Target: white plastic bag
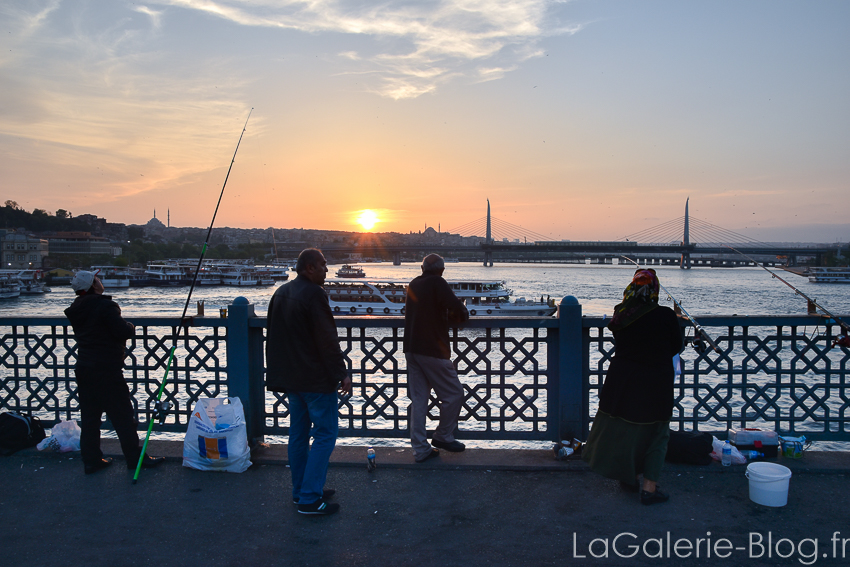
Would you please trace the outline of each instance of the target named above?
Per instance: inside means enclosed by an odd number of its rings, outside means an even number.
[[[68,452],[80,450],[80,434],[81,430],[76,421],[63,421],[53,426],[51,432],[51,436],[41,441],[37,446],[38,450],[50,449],[56,452]]]
[[[722,461],[722,452],[725,442],[713,436],[713,450],[710,456],[717,461]],[[735,446],[730,444],[731,450],[732,464],[746,464],[747,460],[739,450]]]
[[[243,472],[251,466],[243,408],[239,397],[199,399],[190,418],[184,441],[183,466],[200,470]]]

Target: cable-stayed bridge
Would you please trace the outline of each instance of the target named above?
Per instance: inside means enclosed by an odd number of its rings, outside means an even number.
[[[488,199],[487,215],[445,232],[434,232],[419,243],[399,245],[382,242],[378,234],[354,243],[321,246],[328,259],[344,260],[346,255],[357,254],[363,257],[391,257],[396,265],[404,259],[420,259],[428,253],[438,253],[445,257],[468,261],[480,261],[490,267],[495,262],[534,262],[612,264],[615,258],[625,256],[645,265],[677,265],[685,270],[695,266],[730,267],[754,264],[746,255],[765,265],[796,265],[800,257],[813,257],[816,265],[822,265],[825,255],[839,252],[839,246],[794,247],[765,243],[689,215],[687,200],[683,216],[611,241],[552,241],[547,236],[493,217]],[[300,250],[282,250],[278,244],[279,255],[296,255]]]

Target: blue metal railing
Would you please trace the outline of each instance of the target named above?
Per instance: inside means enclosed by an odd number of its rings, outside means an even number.
[[[834,322],[819,316],[782,316],[700,317],[701,324],[711,333],[722,352],[684,350],[684,373],[676,380],[673,428],[707,430],[721,437],[731,427],[757,427],[804,435],[813,440],[850,441],[850,385],[848,381],[849,349],[830,346],[839,329]],[[489,440],[552,440],[574,436],[585,438],[596,409],[598,395],[615,345],[601,317],[582,317],[580,304],[569,296],[562,301],[556,318],[474,318],[464,329],[452,331],[453,355],[466,395],[459,423],[463,438]],[[244,405],[251,438],[288,432],[288,408],[285,397],[264,390],[265,318],[255,317],[247,299],[237,298],[230,307],[228,319],[199,318],[186,335],[177,318],[129,318],[138,328],[128,347],[126,375],[144,428],[152,413],[152,399],[163,375],[171,345],[178,347],[164,397],[175,404],[162,431],[183,431],[196,401],[201,397],[239,396]],[[79,417],[73,368],[77,352],[72,330],[64,317],[0,318],[0,410],[32,412],[49,424]],[[402,351],[403,319],[398,317],[351,317],[337,319],[340,340],[353,381],[353,396],[340,402],[340,434],[351,437],[407,437],[406,365]],[[432,399],[431,416],[439,415]]]

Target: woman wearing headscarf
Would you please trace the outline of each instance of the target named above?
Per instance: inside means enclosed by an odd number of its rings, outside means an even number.
[[[613,317],[608,327],[614,335],[615,352],[599,395],[600,404],[582,457],[595,472],[620,481],[624,488],[636,492],[640,489],[640,502],[647,505],[668,501],[668,496],[657,487],[669,440],[669,422],[672,416],[674,374],[673,357],[683,349],[683,333],[678,318],[672,309],[658,304],[659,284],[655,271],[651,269],[638,269],[624,292],[623,301],[615,307]],[[641,488],[638,477],[641,473],[644,477]]]

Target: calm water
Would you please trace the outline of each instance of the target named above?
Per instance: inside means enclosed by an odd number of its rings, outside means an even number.
[[[655,267],[662,285],[679,300],[692,315],[727,315],[806,314],[806,301],[761,268],[700,268],[681,270],[676,267]],[[486,268],[477,264],[449,264],[444,275],[447,279],[502,280],[513,290],[516,297],[538,298],[542,295],[558,299],[570,295],[579,299],[585,315],[611,314],[614,305],[619,302],[634,270],[630,265],[617,266],[507,264]],[[142,316],[180,316],[189,287],[161,288],[148,287],[108,291],[121,306],[125,317]],[[22,296],[16,299],[0,301],[0,316],[63,316],[63,310],[74,300],[70,286],[61,286],[42,296]],[[197,300],[205,300],[207,316],[213,314],[239,296],[245,296],[254,304],[257,315],[265,316],[274,287],[250,289],[218,286],[211,288],[195,288],[188,314],[195,314]],[[807,279],[788,272],[776,271],[781,277],[838,315],[850,313],[850,284],[810,284]],[[406,264],[399,266],[384,263],[363,265],[370,279],[408,281],[420,273],[418,265]],[[333,274],[338,266],[331,266],[329,274]]]
[[[661,284],[679,300],[692,315],[753,315],[806,314],[806,301],[761,268],[697,268],[689,270],[656,266]],[[593,266],[587,265],[499,264],[489,269],[477,264],[450,263],[444,275],[445,279],[503,280],[514,292],[514,297],[538,298],[542,295],[558,299],[570,295],[579,299],[585,315],[610,315],[635,269],[630,265]],[[189,288],[158,288],[150,287],[108,291],[121,306],[125,317],[150,316],[180,316]],[[61,316],[74,297],[70,286],[54,287],[52,293],[0,301],[0,316]],[[207,316],[216,314],[219,307],[226,306],[237,296],[248,297],[258,315],[265,316],[269,299],[276,287],[249,289],[218,286],[213,288],[195,288],[188,314],[195,314],[197,300],[205,300]],[[837,315],[850,314],[850,284],[810,284],[807,279],[791,273],[777,270],[779,275]],[[408,281],[421,272],[415,263],[399,266],[384,263],[363,265],[369,279]],[[470,442],[469,447],[548,447],[549,443],[511,442]],[[847,450],[849,443],[821,443],[815,445],[820,450]],[[373,440],[376,445],[407,446],[405,440]],[[362,444],[364,440],[340,439],[340,444]],[[160,434],[165,437],[183,438],[174,434]],[[330,276],[339,266],[330,266]],[[283,441],[272,437],[271,442]]]

